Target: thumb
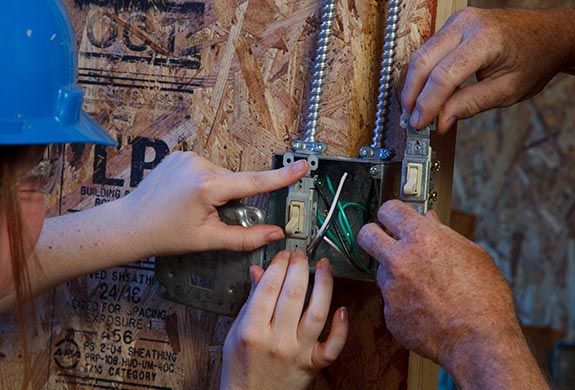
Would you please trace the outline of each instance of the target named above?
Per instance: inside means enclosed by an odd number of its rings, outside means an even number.
[[[499,78],[485,79],[469,86],[458,90],[447,100],[439,114],[437,130],[441,133],[446,133],[449,129],[455,125],[458,120],[469,118],[493,108],[507,106],[515,102],[515,99],[508,94],[512,89],[505,80],[500,77]]]
[[[238,226],[227,225],[222,223],[218,225],[217,229],[214,229],[214,233],[218,236],[216,243],[217,247],[212,249],[219,249],[244,252],[254,250],[275,241],[282,239],[284,236],[284,232],[280,227],[272,225],[257,225],[249,228]]]

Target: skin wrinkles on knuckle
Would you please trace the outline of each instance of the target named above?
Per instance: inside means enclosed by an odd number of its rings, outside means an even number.
[[[378,219],[381,221],[387,220],[387,225],[391,224],[404,227],[404,231],[409,232],[405,235],[409,236],[415,230],[423,225],[425,226],[427,221],[408,206],[396,200],[385,203],[378,212]]]
[[[386,202],[379,208],[378,213],[378,219],[382,219],[388,216],[393,216],[396,218],[404,218],[407,209],[403,206],[406,206],[400,201],[395,199]]]
[[[261,172],[254,172],[250,174],[249,178],[249,182],[252,187],[256,189],[263,188],[265,188],[269,181],[268,177],[265,173]]]
[[[427,87],[430,84],[427,84],[424,90],[417,98],[415,106],[417,111],[421,114],[421,117],[425,119],[435,117],[441,107],[437,107],[436,102],[437,101],[436,96],[437,88],[432,89]]]
[[[429,52],[427,48],[427,44],[425,44],[412,53],[409,64],[409,68],[418,73],[423,72],[427,68],[430,59]]]
[[[386,264],[388,259],[388,252],[389,248],[381,243],[380,238],[375,229],[381,229],[376,224],[373,230],[368,231],[367,236],[365,239],[365,243],[360,243],[360,245],[381,264]]]
[[[298,300],[302,298],[305,294],[305,290],[301,288],[297,287],[292,287],[294,288],[288,288],[285,292],[285,294],[289,299],[294,300]]]
[[[401,244],[405,246],[404,250],[411,250],[418,247],[420,252],[426,249],[429,243],[431,243],[438,239],[437,234],[435,234],[434,229],[428,225],[423,223],[425,221],[418,222],[406,221],[405,224],[409,232],[410,233],[401,238]]]
[[[467,99],[462,102],[463,107],[463,111],[461,115],[464,118],[468,118],[480,112],[481,110],[481,104],[477,101],[483,97],[475,96]]]
[[[396,212],[396,210],[405,210],[404,207],[403,209],[404,203],[399,200],[395,199],[391,199],[393,200],[389,200],[383,204],[381,206],[378,211],[379,214],[379,212],[388,214],[394,212]]]
[[[308,372],[312,373],[317,370],[327,366],[332,362],[328,362],[323,359],[323,350],[321,349],[319,344],[316,344],[313,349],[312,353],[308,361],[304,362],[304,367],[307,367]]]
[[[239,249],[244,252],[252,250],[256,248],[257,247],[256,243],[255,238],[247,229],[243,233],[243,237],[241,243],[241,245]]]
[[[290,267],[306,267],[308,262],[307,258],[302,252],[298,251],[291,254],[290,261]]]
[[[434,68],[429,77],[428,80],[430,87],[427,91],[435,93],[439,90],[443,90],[452,91],[458,86],[453,83],[453,74],[447,65],[440,64]],[[463,62],[465,60],[460,60]]]
[[[279,179],[279,181],[284,182],[289,182],[293,180],[294,175],[290,167],[284,167],[284,168],[274,171],[273,171]]]
[[[374,249],[378,246],[379,238],[377,232],[382,229],[376,224],[370,223],[371,224],[364,225],[361,229],[358,235],[358,241],[359,245],[367,251],[373,254]]]
[[[280,287],[276,281],[274,280],[266,280],[264,281],[260,281],[258,287],[262,292],[265,295],[272,295],[276,296],[279,291]]]
[[[203,193],[212,191],[216,187],[219,185],[217,175],[210,172],[204,172],[199,175],[195,181],[197,187],[199,191]]]

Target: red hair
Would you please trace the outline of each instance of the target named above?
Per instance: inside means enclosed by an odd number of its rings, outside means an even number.
[[[25,302],[31,297],[31,289],[29,263],[29,258],[35,244],[29,237],[23,216],[18,187],[19,172],[16,165],[22,157],[29,154],[25,146],[15,146],[11,147],[0,147],[0,220],[6,227],[7,238],[8,242],[0,242],[1,247],[8,245],[12,271],[12,285],[16,298],[19,330],[23,353],[23,366],[24,371],[22,389],[27,388],[30,382],[32,373],[32,362],[26,328],[25,314],[26,310]]]

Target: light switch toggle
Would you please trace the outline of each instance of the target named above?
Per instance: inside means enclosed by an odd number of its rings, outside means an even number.
[[[421,194],[422,188],[423,164],[419,163],[408,163],[407,166],[406,178],[406,182],[403,188],[404,195],[418,196]]]
[[[304,230],[304,212],[305,206],[304,202],[298,201],[292,201],[289,205],[288,221],[285,227],[285,231],[287,235],[301,234]]]

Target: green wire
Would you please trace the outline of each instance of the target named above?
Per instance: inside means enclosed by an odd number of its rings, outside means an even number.
[[[356,207],[365,212],[366,210],[365,206],[356,202],[349,202],[343,205],[338,199],[337,205],[339,210],[337,219],[350,248],[351,253],[356,259],[357,264],[366,272],[370,271],[364,266],[361,254],[357,248],[356,242],[354,238],[353,230],[345,211],[346,207]],[[335,189],[329,175],[325,175],[327,186],[332,196],[335,196]],[[363,215],[359,218],[363,226]]]

